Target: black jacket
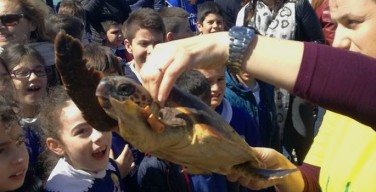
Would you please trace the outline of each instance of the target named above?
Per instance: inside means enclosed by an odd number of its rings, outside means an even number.
[[[87,16],[87,23],[89,26],[93,37],[93,41],[100,43],[102,42],[99,33],[104,31],[100,23],[101,22],[110,18],[115,19],[122,23],[126,20],[131,12],[130,6],[128,4],[125,0],[82,0],[82,5],[86,12]]]

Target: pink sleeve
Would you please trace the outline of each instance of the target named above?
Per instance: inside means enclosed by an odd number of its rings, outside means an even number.
[[[301,66],[293,92],[295,94],[325,108],[348,116],[358,121],[371,127],[376,128],[376,86],[372,83],[376,83],[376,60],[370,57],[345,50],[333,48],[329,46],[310,43],[304,43],[304,53]]]

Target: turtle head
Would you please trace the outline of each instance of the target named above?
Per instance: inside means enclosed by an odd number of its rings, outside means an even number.
[[[116,115],[113,110],[113,107],[109,99],[115,100],[122,103],[135,103],[131,106],[137,106],[143,108],[152,103],[152,99],[150,95],[144,87],[133,80],[123,76],[105,76],[100,82],[97,87],[96,91],[96,95],[102,108],[112,117],[115,117]]]

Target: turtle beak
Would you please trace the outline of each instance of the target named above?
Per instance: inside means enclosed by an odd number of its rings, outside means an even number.
[[[103,81],[102,79],[98,85],[96,91],[96,95],[100,104],[102,107],[107,109],[111,107],[111,105],[109,101],[109,96],[111,88],[112,87],[108,85],[107,81]]]
[[[96,96],[98,97],[102,97],[108,99],[109,97],[110,90],[110,86],[108,85],[107,81],[103,80],[101,80],[97,87],[96,92]]]

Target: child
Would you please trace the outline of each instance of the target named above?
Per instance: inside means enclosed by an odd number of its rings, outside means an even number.
[[[89,44],[84,47],[83,57],[87,60],[86,66],[95,70],[103,72],[103,75],[124,75],[123,69],[118,57],[116,57],[110,48],[96,44]],[[138,185],[136,179],[138,167],[144,156],[144,154],[139,151],[135,148],[129,144],[128,144],[116,131],[112,132],[112,137],[111,156],[115,159],[119,157],[125,148],[129,148],[132,152],[134,163],[131,168],[130,172],[123,180],[126,187],[128,191],[139,191]]]
[[[176,81],[176,86],[182,90],[187,92],[197,97],[202,101],[208,105],[210,105],[211,101],[211,97],[210,84],[208,80],[202,73],[196,70],[192,70],[182,74]]]
[[[21,109],[20,116],[21,116],[20,123],[26,136],[26,144],[30,157],[29,159],[30,163],[29,168],[35,171],[36,176],[37,175],[41,174],[38,164],[38,156],[42,153],[42,148],[40,142],[40,129],[35,122],[39,114],[40,107],[40,103],[47,94],[47,76],[44,59],[42,57],[34,48],[29,45],[11,44],[4,47],[4,50],[0,56],[3,61],[4,67],[9,70],[10,78],[11,76],[12,87],[9,86],[5,88],[8,91],[14,87],[15,91],[16,99],[19,103]]]
[[[81,112],[73,102],[66,94],[62,87],[57,87],[51,91],[50,96],[46,101],[41,111],[39,121],[44,133],[46,147],[53,153],[59,157],[58,162],[52,171],[46,183],[45,188],[46,191],[112,191],[125,191],[121,180],[126,174],[123,170],[119,170],[118,167],[122,167],[126,161],[120,162],[116,162],[109,158],[112,137],[110,132],[100,132],[96,130],[85,121]]]
[[[117,57],[116,56],[109,47],[103,46],[96,44],[89,44],[84,47],[83,56],[87,61],[86,65],[88,69],[89,68],[93,68],[95,70],[103,72],[104,75],[124,75],[124,72],[123,72],[121,60]]]
[[[164,7],[160,9],[159,8],[158,12],[161,16],[163,19],[164,24],[166,29],[166,41],[170,41],[184,38],[193,36],[193,31],[191,30],[188,18],[188,13],[183,9],[179,7]]]
[[[21,128],[18,123],[18,117],[14,110],[15,106],[13,100],[8,97],[3,95],[5,92],[0,93],[0,173],[0,191],[14,191],[17,189],[21,188],[24,183],[25,177],[27,173],[28,167],[29,156],[24,141],[24,135]],[[22,188],[26,191],[31,191],[27,188]]]
[[[161,43],[165,41],[165,27],[162,19],[158,12],[152,9],[148,8],[141,8],[131,13],[129,17],[123,25],[122,30],[125,37],[124,43],[126,48],[128,52],[132,54],[134,59],[125,66],[125,75],[141,83],[141,79],[139,76],[139,71],[143,65],[146,61],[148,54],[150,54],[152,50],[156,44]]]
[[[168,7],[180,7],[184,9],[184,10],[188,12],[189,16],[188,18],[191,28],[192,31],[197,32],[196,24],[197,22],[197,5],[209,0],[166,0],[166,3]]]
[[[224,27],[223,14],[221,8],[214,2],[208,1],[199,5],[198,8],[197,27],[200,34],[205,34],[223,31]]]
[[[104,32],[101,32],[100,34],[103,41],[102,45],[109,47],[115,54],[115,55],[119,57],[125,61],[130,60],[130,56],[127,52],[123,44],[124,40],[124,37],[122,31],[121,32],[122,25],[116,18],[112,17],[111,18],[105,19],[101,22],[101,26],[102,26]]]
[[[225,121],[229,123],[237,132],[239,134],[244,137],[245,141],[252,146],[260,146],[260,142],[259,131],[257,126],[253,118],[245,111],[239,108],[233,107],[224,97],[226,83],[225,80],[225,68],[214,69],[198,69],[208,80],[210,84],[211,94],[210,106],[213,109],[223,117]],[[225,192],[230,191],[234,189],[240,189],[238,183],[234,183],[228,182],[225,176],[214,173],[210,175],[190,175],[192,181],[193,189],[192,191],[221,191]]]

